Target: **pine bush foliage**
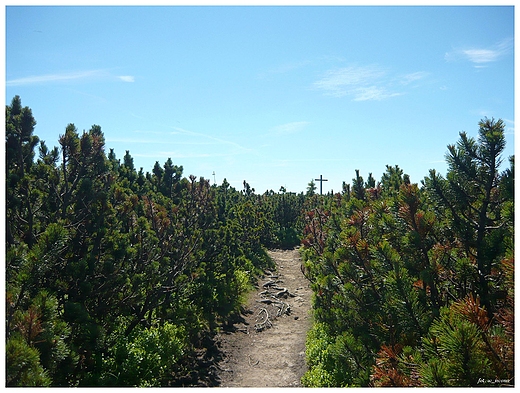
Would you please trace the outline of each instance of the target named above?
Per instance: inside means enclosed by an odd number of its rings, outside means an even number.
[[[94,124],[89,131],[79,132],[74,124],[68,124],[52,150],[34,134],[36,122],[29,107],[23,107],[17,95],[6,108],[6,341],[7,386],[173,386],[198,383],[188,366],[207,346],[207,342],[240,308],[248,291],[264,269],[273,267],[265,247],[291,247],[300,243],[301,214],[304,196],[285,192],[257,195],[245,181],[243,190],[235,190],[225,179],[220,186],[194,176],[183,177],[183,168],[169,159],[162,165],[156,162],[151,173],[136,169],[129,151],[119,160],[113,150],[105,154],[105,138],[100,126]]]
[[[307,347],[309,370],[302,380],[306,386],[509,386],[514,385],[514,244],[514,158],[510,157],[510,168],[499,172],[504,146],[504,122],[484,119],[479,122],[479,137],[475,139],[462,132],[457,144],[449,145],[447,154],[448,172],[445,178],[432,170],[420,185],[412,183],[398,166],[389,166],[380,183],[365,182],[357,169],[352,187],[345,185],[343,193],[321,201],[308,210],[303,242],[304,270],[314,289],[313,310],[316,327],[308,334]]]
[[[433,170],[417,185],[397,166],[388,166],[379,183],[369,173],[366,182],[357,169],[351,185],[344,183],[342,194],[318,195],[312,180],[305,194],[294,194],[282,189],[259,194],[244,180],[242,191],[234,188],[225,180],[218,186],[201,177],[183,176],[183,168],[169,159],[162,165],[157,161],[150,172],[135,168],[129,150],[120,161],[112,149],[106,155],[104,134],[98,124],[81,133],[69,123],[53,149],[34,135],[36,121],[17,95],[6,108],[6,288],[6,386],[189,386],[197,383],[191,367],[212,336],[239,312],[246,295],[264,269],[273,267],[265,249],[301,246],[302,271],[313,289],[313,326],[308,333],[306,355],[309,371],[301,378],[305,386],[514,386],[514,157],[509,157],[509,167],[500,173],[505,143],[503,121],[481,119],[477,139],[462,132],[456,144],[449,145],[446,156],[448,170],[445,177]]]

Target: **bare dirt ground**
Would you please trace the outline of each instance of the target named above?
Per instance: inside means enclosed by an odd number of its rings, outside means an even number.
[[[221,387],[301,387],[300,380],[306,370],[305,357],[305,345],[306,335],[311,323],[311,291],[309,283],[300,270],[301,262],[298,250],[273,250],[268,252],[277,264],[277,270],[272,272],[267,271],[264,277],[259,281],[257,289],[250,294],[248,304],[238,321],[229,330],[220,334],[219,345],[223,355],[217,367]]]

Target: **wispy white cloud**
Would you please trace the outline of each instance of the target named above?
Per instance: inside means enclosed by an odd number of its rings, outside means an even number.
[[[513,120],[507,119],[503,119],[503,122],[504,120],[506,126],[505,129],[505,134],[508,135],[514,135],[515,133],[515,121]]]
[[[429,74],[428,72],[420,71],[418,72],[411,73],[403,75],[399,79],[399,83],[403,85],[408,85],[414,82],[416,82],[425,78],[430,75]]]
[[[310,122],[304,121],[299,121],[295,122],[292,122],[276,126],[271,129],[268,133],[270,135],[276,135],[278,136],[298,133],[299,132],[303,130],[309,123]]]
[[[500,54],[497,50],[483,49],[467,49],[462,51],[462,54],[470,61],[474,63],[486,63],[495,61],[499,58]]]
[[[137,144],[146,144],[169,145],[187,145],[202,146],[217,145],[219,142],[205,141],[180,141],[176,139],[160,138],[161,139],[153,138],[148,139],[144,138],[121,138],[107,137],[105,142],[114,143]],[[164,136],[175,135],[175,133],[163,133]],[[160,133],[155,133],[156,135]]]
[[[103,75],[105,71],[97,70],[90,70],[88,71],[72,72],[56,74],[51,74],[31,76],[15,79],[10,80],[6,81],[6,86],[14,86],[34,84],[40,84],[59,81],[65,81],[86,79],[90,78],[99,77]]]
[[[134,76],[119,76],[115,77],[105,70],[87,70],[85,71],[67,72],[51,74],[37,75],[30,76],[8,80],[6,82],[6,86],[18,86],[25,85],[44,84],[56,82],[73,81],[86,81],[107,79],[111,79],[115,78],[125,82],[134,82]]]
[[[458,48],[445,54],[445,61],[452,61],[465,60],[474,64],[475,68],[481,68],[486,67],[489,63],[496,62],[508,54],[512,53],[514,42],[512,38],[507,38],[498,42],[494,45],[490,47],[476,47]]]
[[[402,87],[409,85],[428,76],[427,72],[420,71],[399,76],[394,76],[381,67],[374,65],[368,66],[353,66],[330,70],[326,72],[322,78],[314,83],[313,87],[324,92],[325,94],[340,97],[349,96],[355,101],[361,101],[382,100],[397,96],[403,95]]]
[[[138,130],[140,129],[133,131],[135,133],[149,135],[162,135],[166,136],[167,135],[171,135],[175,133],[175,132],[168,131],[168,132],[163,131],[147,130]],[[138,118],[145,119],[144,117],[140,117]]]
[[[174,134],[189,136],[195,138],[194,141],[198,144],[203,144],[203,143],[219,145],[229,148],[223,152],[221,156],[225,156],[228,157],[234,155],[254,153],[252,149],[245,147],[234,141],[215,136],[211,134],[196,132],[188,130],[178,127],[171,127],[174,131],[171,133]],[[211,156],[214,156],[213,152]]]
[[[163,142],[155,140],[149,139],[144,139],[126,138],[122,138],[106,137],[105,139],[107,143],[115,143],[136,144],[162,144]]]
[[[107,143],[113,143],[136,144],[142,148],[132,152],[133,157],[162,159],[167,158],[171,158],[175,160],[182,159],[199,159],[214,158],[231,161],[235,156],[245,154],[257,154],[251,149],[249,149],[233,141],[209,134],[191,131],[183,128],[165,125],[160,125],[160,127],[166,127],[170,130],[134,130],[135,137],[131,135],[118,137],[107,137]],[[166,150],[173,145],[174,149]],[[180,149],[175,149],[176,145]]]
[[[144,157],[149,157],[170,158],[174,159],[185,158],[199,158],[218,157],[223,155],[218,153],[214,154],[206,153],[196,153],[173,151],[159,151],[152,154],[138,154],[135,156]]]
[[[167,158],[176,159],[182,159],[203,158],[218,157],[222,157],[225,155],[216,153],[217,154],[207,153],[181,153],[177,151],[156,151],[158,152],[144,153],[131,153],[132,157],[165,159]]]
[[[404,93],[394,92],[390,92],[384,88],[380,88],[376,86],[366,86],[364,87],[356,88],[354,96],[354,101],[362,101],[377,100],[381,100],[396,96],[402,95]]]
[[[130,82],[130,83],[135,81],[135,80],[134,76],[124,75],[122,76],[118,76],[119,79],[124,82]]]
[[[362,67],[356,66],[351,66],[327,71],[324,76],[313,84],[314,87],[325,92],[327,94],[338,97],[342,97],[348,95],[356,95],[356,91],[373,83],[374,81],[379,80],[385,75],[384,71],[378,67],[374,66],[366,66]]]

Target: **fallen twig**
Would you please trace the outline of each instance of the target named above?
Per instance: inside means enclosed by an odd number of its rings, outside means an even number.
[[[289,315],[291,311],[290,305],[286,303],[280,301],[281,307],[278,306],[277,317],[279,317],[284,314]]]
[[[259,313],[257,317],[257,321],[263,311],[266,315],[265,320],[260,323],[255,324],[255,330],[258,332],[263,330],[272,326],[272,323],[269,318],[269,314],[267,310],[265,308],[261,308]]]
[[[257,360],[253,365],[251,362],[251,355],[248,355],[248,361],[250,366],[253,367],[259,364],[259,360]]]

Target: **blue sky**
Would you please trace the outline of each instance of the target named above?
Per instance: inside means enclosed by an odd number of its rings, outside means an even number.
[[[107,154],[112,147],[120,160],[128,149],[136,166],[149,173],[157,160],[162,166],[169,157],[184,168],[184,175],[202,176],[221,184],[224,178],[239,190],[244,179],[259,193],[284,187],[289,191],[305,191],[309,182],[321,175],[329,181],[323,184],[323,191],[341,191],[342,181],[351,182],[357,168],[366,180],[370,172],[379,181],[387,165],[398,165],[418,184],[433,168],[445,175],[446,146],[457,141],[460,130],[477,137],[478,121],[485,117],[505,120],[507,143],[505,159],[514,152],[514,7],[380,7],[335,6],[331,7],[6,7],[5,101],[8,105],[16,94],[30,107],[37,122],[35,133],[50,146],[56,146],[68,123],[74,123],[80,132],[97,123],[105,133]]]

